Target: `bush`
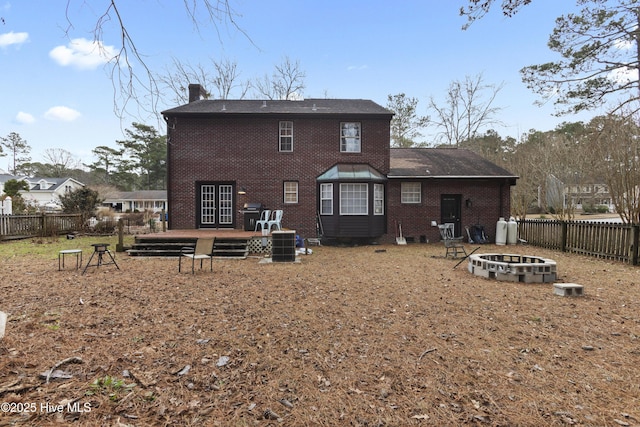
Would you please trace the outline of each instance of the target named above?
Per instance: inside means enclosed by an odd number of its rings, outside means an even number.
[[[116,230],[117,226],[117,222],[112,220],[107,220],[105,221],[101,221],[97,223],[94,227],[94,231],[99,234],[114,234]]]

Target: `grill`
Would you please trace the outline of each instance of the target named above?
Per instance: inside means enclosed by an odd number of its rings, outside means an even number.
[[[254,231],[256,226],[256,221],[258,221],[263,210],[264,206],[260,203],[245,203],[242,212],[244,216],[244,231]]]

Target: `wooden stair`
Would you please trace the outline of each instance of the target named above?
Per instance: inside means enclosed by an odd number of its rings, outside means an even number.
[[[187,247],[195,248],[197,238],[149,238],[142,236],[137,236],[134,243],[131,248],[126,251],[130,256],[140,256],[175,257],[180,256],[182,248]],[[249,253],[249,241],[245,238],[225,238],[217,237],[214,244],[213,253],[214,258],[226,258],[243,259],[247,257]]]
[[[167,238],[165,239],[149,238],[137,236],[133,245],[126,252],[131,256],[157,256],[174,257],[179,256],[183,247],[191,247],[195,248],[196,238]]]
[[[214,242],[213,253],[213,258],[222,258],[245,259],[249,253],[249,243],[248,239],[234,238],[226,238],[216,237]]]

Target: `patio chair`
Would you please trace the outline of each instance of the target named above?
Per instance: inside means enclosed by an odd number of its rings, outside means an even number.
[[[266,209],[261,212],[260,219],[256,221],[256,223],[254,231],[258,232],[258,226],[260,226],[261,230],[267,229],[267,225],[270,218],[271,212],[271,210]]]
[[[277,228],[277,230],[281,230],[281,223],[283,215],[283,210],[275,210],[273,214],[273,218],[267,222],[267,228],[270,233],[272,226],[278,227]]]
[[[445,258],[452,254],[456,259],[459,252],[463,252],[466,257],[467,255],[466,251],[462,242],[463,238],[462,236],[456,237],[454,236],[454,232],[455,226],[452,222],[438,225],[442,240],[444,243],[446,250]]]
[[[181,263],[183,256],[192,259],[192,274],[195,274],[195,260],[200,260],[200,269],[202,269],[204,260],[209,258],[210,264],[210,270],[212,271],[213,250],[215,238],[198,238],[196,242],[195,248],[191,247],[182,247],[179,259],[179,272],[181,272]]]

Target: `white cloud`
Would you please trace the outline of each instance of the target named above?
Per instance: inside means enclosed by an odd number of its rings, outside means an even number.
[[[354,65],[350,65],[352,66],[348,66],[347,69],[348,71],[359,70],[363,70],[368,68],[368,66],[366,65],[360,65],[358,66]]]
[[[109,62],[116,56],[116,52],[113,46],[105,46],[101,42],[88,40],[83,38],[78,38],[70,41],[67,46],[57,46],[48,53],[50,57],[61,66],[73,66],[79,69],[94,69]]]
[[[75,120],[81,116],[81,113],[75,110],[68,107],[62,106],[56,106],[51,108],[45,112],[44,117],[49,120],[61,121],[65,121],[69,122]]]
[[[35,118],[31,114],[20,111],[16,116],[15,120],[19,123],[22,124],[30,124],[35,122]]]
[[[13,45],[20,45],[27,42],[29,37],[28,33],[24,32],[16,33],[10,32],[8,33],[0,34],[0,47],[3,48]]]

